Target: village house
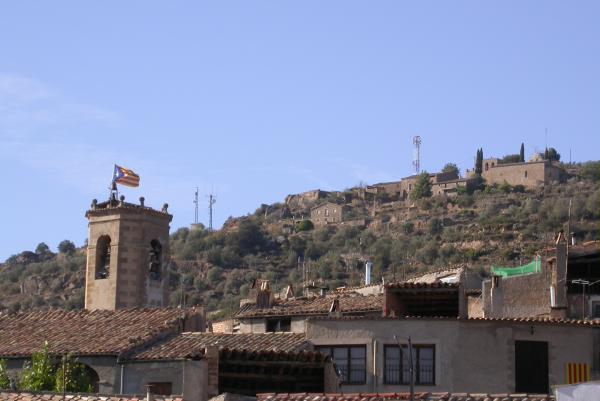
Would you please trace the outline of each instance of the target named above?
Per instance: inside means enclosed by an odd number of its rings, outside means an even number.
[[[521,185],[526,188],[536,188],[541,184],[548,185],[554,183],[563,183],[566,179],[566,172],[554,162],[547,160],[539,160],[515,163],[502,163],[500,159],[496,158],[489,158],[482,161],[482,177],[485,181],[487,185],[500,185],[506,182],[512,186]],[[474,175],[474,171],[469,169],[468,176],[471,177]]]
[[[327,202],[320,205],[314,206],[311,210],[311,220],[315,226],[322,226],[330,224],[337,224],[342,222],[344,217],[344,213],[346,209],[345,206],[330,202]]]

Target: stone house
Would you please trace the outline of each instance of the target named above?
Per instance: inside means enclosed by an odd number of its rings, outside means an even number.
[[[314,206],[311,210],[311,220],[315,226],[323,226],[329,224],[337,224],[343,222],[344,213],[347,209],[345,206],[330,202],[327,202],[320,205]]]
[[[548,185],[554,182],[559,183],[564,182],[566,178],[566,174],[564,170],[556,164],[547,160],[523,162],[521,163],[500,163],[500,160],[496,158],[483,159],[482,166],[482,176],[488,185],[500,185],[505,182],[512,186],[521,185],[527,188],[535,188],[542,184]]]

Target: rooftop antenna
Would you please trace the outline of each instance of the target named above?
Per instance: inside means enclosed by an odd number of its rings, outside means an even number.
[[[414,146],[413,155],[413,160],[412,164],[413,164],[415,174],[420,174],[421,171],[420,166],[420,148],[422,141],[421,142],[421,137],[417,135],[413,137],[413,141],[412,141]]]
[[[211,193],[207,196],[209,200],[209,225],[208,229],[209,231],[213,231],[213,206],[216,202],[216,196]]]
[[[198,224],[198,209],[199,205],[198,194],[198,187],[196,187],[194,199],[195,209],[194,223],[195,225]]]

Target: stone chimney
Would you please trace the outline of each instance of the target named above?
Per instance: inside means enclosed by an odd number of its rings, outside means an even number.
[[[264,279],[255,279],[252,286],[251,290],[249,292],[249,299],[255,303],[257,307],[262,308],[270,308],[273,304],[274,295],[270,288],[269,281]]]
[[[551,261],[552,265],[552,275],[551,284],[553,288],[554,296],[554,309],[567,309],[567,298],[566,294],[567,290],[567,262],[568,258],[567,249],[567,240],[562,231],[557,235],[556,244],[556,256],[555,260]]]

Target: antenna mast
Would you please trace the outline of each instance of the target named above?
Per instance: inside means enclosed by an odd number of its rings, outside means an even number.
[[[195,210],[194,224],[198,224],[198,208],[199,204],[198,195],[198,187],[196,187],[195,194],[194,198]]]
[[[421,137],[417,135],[413,137],[413,143],[414,147],[413,154],[413,162],[412,162],[414,169],[415,174],[420,174],[421,171],[420,166],[420,148],[422,141],[421,142]]]
[[[212,193],[208,195],[209,201],[209,225],[208,229],[209,231],[213,231],[213,206],[216,202],[216,197]]]

